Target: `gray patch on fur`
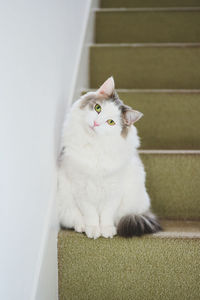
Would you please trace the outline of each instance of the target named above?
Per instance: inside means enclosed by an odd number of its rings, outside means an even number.
[[[121,123],[122,129],[121,133],[122,137],[126,138],[128,134],[129,130],[129,126],[127,126],[125,119],[125,113],[127,110],[131,110],[132,108],[126,105],[124,105],[123,101],[120,99],[116,91],[115,90],[112,96],[112,100],[115,105],[117,105],[120,111],[121,115]]]
[[[124,138],[126,138],[128,134],[129,130],[129,128],[125,125],[122,126],[121,136]]]
[[[150,213],[152,212],[147,212],[147,213],[139,215],[127,215],[121,218],[119,222],[117,227],[117,231],[118,235],[128,238],[135,236],[141,236],[145,234],[150,234],[155,233],[162,230],[161,226],[158,221],[154,214]]]
[[[82,109],[84,109],[88,104],[91,109],[91,105],[92,103],[92,107],[93,109],[93,105],[97,99],[98,98],[95,92],[90,92],[86,94],[81,97],[81,101],[82,99],[80,107]]]

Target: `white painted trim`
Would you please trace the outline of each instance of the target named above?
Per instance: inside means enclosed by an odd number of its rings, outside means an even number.
[[[142,47],[158,47],[165,48],[169,47],[176,48],[174,47],[183,48],[200,47],[200,43],[116,43],[118,44],[112,43],[100,43],[96,44],[90,44],[90,47],[100,47],[104,48],[109,47],[131,47],[135,48]]]
[[[196,94],[200,93],[200,89],[117,89],[117,92],[122,93],[154,93],[169,93],[186,94]]]
[[[198,154],[198,155],[200,154],[200,150],[138,150],[139,154],[187,154],[185,155],[190,154]]]
[[[151,236],[153,238],[163,238],[180,239],[186,238],[191,239],[200,239],[200,232],[182,232],[176,231],[178,232],[174,231],[173,232],[167,231],[163,231],[156,233]]]
[[[119,93],[169,93],[186,94],[198,94],[200,93],[200,89],[117,89],[115,90]],[[81,90],[82,94],[84,92],[95,91],[95,89],[83,89]]]
[[[92,11],[97,12],[133,12],[168,12],[168,11],[173,12],[181,11],[179,12],[188,11],[200,11],[200,7],[168,7],[160,8],[158,7],[152,8],[146,7],[148,8],[103,8],[95,9]]]
[[[72,77],[72,83],[69,95],[68,103],[68,107],[69,105],[70,107],[73,100],[76,84],[77,79],[78,75],[78,73],[81,57],[82,52],[84,43],[85,35],[88,22],[89,16],[91,9],[91,4],[92,0],[90,0],[87,5],[86,9],[87,13],[87,15],[84,21],[84,24],[82,28],[82,33],[80,42],[78,50],[78,57],[76,63],[76,64],[74,67],[74,71]]]
[[[95,8],[99,7],[100,3],[100,0],[90,0],[87,7],[87,17],[84,24],[82,31],[82,35],[79,47],[77,63],[76,63],[72,81],[73,83],[70,91],[70,95],[68,101],[68,105],[67,110],[75,100],[79,97],[81,93],[81,89],[84,87],[89,88],[89,49],[90,45],[94,43],[94,35],[95,19],[95,15],[93,11]]]

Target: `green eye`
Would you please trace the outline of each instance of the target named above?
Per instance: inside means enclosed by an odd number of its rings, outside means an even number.
[[[100,113],[101,111],[101,106],[98,104],[96,104],[94,108],[97,113]]]
[[[115,123],[112,119],[108,119],[110,120],[107,120],[107,123],[112,126],[116,124]]]

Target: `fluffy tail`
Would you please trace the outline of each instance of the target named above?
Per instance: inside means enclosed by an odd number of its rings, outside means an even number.
[[[148,212],[147,213],[138,215],[127,215],[121,218],[119,222],[117,227],[117,231],[118,235],[128,238],[134,236],[141,236],[145,234],[148,234],[155,233],[162,230],[162,228],[155,216],[152,213]]]

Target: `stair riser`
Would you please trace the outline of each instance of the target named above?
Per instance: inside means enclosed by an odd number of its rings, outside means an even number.
[[[126,104],[141,112],[145,115],[140,121],[135,124],[138,129],[139,135],[141,138],[141,149],[200,149],[200,94],[178,93],[147,93],[123,92],[118,95]]]
[[[140,154],[145,167],[147,178],[146,186],[151,198],[153,210],[161,217],[183,219],[199,219],[200,215],[200,207],[199,203],[200,187],[199,183],[200,173],[200,154]]]
[[[200,63],[200,47],[157,47],[153,46],[143,47],[121,46],[92,46],[90,49],[90,84],[91,88],[96,88],[107,78],[112,75],[114,76],[117,88],[127,88],[166,89],[196,89],[200,88]]]
[[[126,11],[118,12],[105,12],[101,11],[96,13],[96,43],[127,43],[170,42],[199,42],[200,32],[200,11],[159,11],[155,12],[151,11],[143,12]]]
[[[196,6],[200,6],[199,0],[153,0],[107,0],[101,0],[101,7],[107,8],[112,7],[112,8],[123,7],[169,7],[185,7],[183,6],[189,7]]]
[[[154,300],[167,299],[180,300],[199,299],[199,263],[200,259],[199,240],[177,239],[162,239],[136,238],[128,240],[116,238],[111,240],[107,239],[89,240],[83,236],[69,237],[63,231],[59,236],[58,250],[59,262],[59,300],[76,299],[99,300],[106,299],[113,300],[130,299],[139,300],[143,299]]]

